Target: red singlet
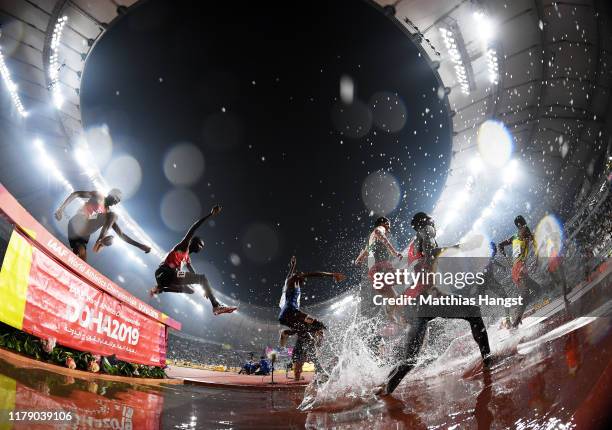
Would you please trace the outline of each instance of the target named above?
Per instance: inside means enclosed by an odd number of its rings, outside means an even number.
[[[183,264],[190,263],[189,251],[185,251],[173,250],[168,253],[164,260],[164,264],[173,269],[181,270]]]
[[[100,202],[94,199],[90,199],[83,205],[81,211],[88,219],[92,219],[96,218],[100,214],[104,214],[108,212],[108,210],[104,204],[104,202],[100,203]]]

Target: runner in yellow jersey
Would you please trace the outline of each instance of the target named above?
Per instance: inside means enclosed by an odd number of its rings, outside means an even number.
[[[538,284],[528,275],[527,266],[526,262],[532,245],[534,242],[534,237],[526,222],[525,218],[521,215],[517,215],[513,222],[517,228],[517,233],[498,244],[499,251],[506,256],[505,247],[511,245],[512,247],[512,278],[519,291],[522,298],[522,303],[519,307],[518,315],[511,326],[516,327],[521,323],[523,313],[527,305],[534,297],[536,290],[540,289]]]

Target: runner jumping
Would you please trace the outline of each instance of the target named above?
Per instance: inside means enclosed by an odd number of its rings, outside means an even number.
[[[111,211],[111,207],[121,202],[121,191],[113,188],[106,196],[96,191],[75,191],[70,194],[54,214],[59,222],[63,217],[65,208],[76,198],[87,199],[85,203],[68,222],[68,240],[73,252],[80,257],[83,261],[87,261],[87,246],[91,234],[101,229],[100,234],[93,248],[94,252],[99,252],[103,247],[112,245],[113,236],[106,234],[111,227],[120,238],[129,244],[149,253],[151,249],[149,246],[142,244],[131,238],[121,230],[117,223],[118,215]]]
[[[210,213],[205,216],[192,225],[182,240],[174,246],[161,263],[155,273],[155,277],[158,285],[149,291],[151,296],[167,292],[191,294],[195,292],[191,285],[197,284],[202,286],[206,296],[210,301],[212,305],[214,315],[234,312],[238,307],[226,306],[218,302],[213,293],[207,278],[204,274],[197,274],[194,269],[191,263],[190,254],[200,252],[204,247],[204,241],[199,237],[195,235],[196,230],[209,218],[216,215],[221,211],[221,207],[217,205],[212,208]],[[182,271],[185,266],[188,271]]]

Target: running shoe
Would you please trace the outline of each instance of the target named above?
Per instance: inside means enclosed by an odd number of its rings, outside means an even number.
[[[220,305],[213,309],[213,314],[216,315],[220,315],[226,313],[231,313],[237,310],[238,308],[234,306],[230,306]]]

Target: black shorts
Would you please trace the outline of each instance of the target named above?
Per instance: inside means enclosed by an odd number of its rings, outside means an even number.
[[[105,217],[99,216],[94,219],[86,219],[83,215],[77,214],[68,221],[68,240],[71,248],[74,249],[80,245],[87,247],[91,234],[101,228],[105,221]]]
[[[312,333],[327,329],[323,323],[316,319],[310,324],[305,322],[305,320],[308,315],[300,310],[294,309],[286,309],[279,318],[279,322],[297,332],[298,336],[302,333]]]
[[[197,279],[194,279],[194,274],[179,271],[171,268],[165,265],[161,265],[155,272],[155,276],[158,287],[164,292],[171,292],[192,294],[196,291],[190,285],[197,283]]]

